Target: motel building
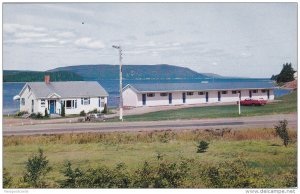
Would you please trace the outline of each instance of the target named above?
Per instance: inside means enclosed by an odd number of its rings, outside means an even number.
[[[146,84],[128,84],[123,89],[123,105],[126,107],[157,106],[191,104],[212,103],[237,102],[240,95],[240,100],[249,99],[255,99],[274,100],[274,95],[273,90],[275,87],[272,82],[229,82],[225,83],[168,83]]]

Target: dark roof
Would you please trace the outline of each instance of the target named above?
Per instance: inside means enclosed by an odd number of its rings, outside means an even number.
[[[62,98],[77,97],[89,97],[104,96],[108,96],[108,94],[105,90],[98,82],[94,81],[67,81],[65,82],[49,82],[51,83],[47,84],[44,82],[30,82],[26,83],[20,94],[22,93],[23,89],[29,86],[33,92],[36,98],[46,98],[50,95],[54,93],[58,95]]]
[[[274,84],[271,82],[218,82],[216,83],[164,83],[142,84],[129,84],[123,89],[126,89],[126,87],[133,87],[137,92],[141,92],[170,91],[193,91],[220,90],[229,90],[250,89],[268,89],[275,88]]]

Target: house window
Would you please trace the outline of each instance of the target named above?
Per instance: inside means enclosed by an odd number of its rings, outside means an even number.
[[[72,100],[66,100],[66,107],[67,109],[71,109],[72,107]]]
[[[188,97],[189,96],[191,96],[195,93],[191,92],[187,92]]]
[[[161,95],[163,97],[168,95],[168,93],[160,93],[160,97]]]
[[[90,103],[90,98],[83,98],[83,105],[89,105]]]
[[[41,107],[45,107],[45,99],[41,99]]]
[[[266,93],[266,90],[261,90],[262,93]]]
[[[147,93],[147,97],[154,97],[155,95],[155,93]]]
[[[257,90],[252,90],[252,93],[257,93],[259,91]]]
[[[227,91],[222,91],[222,94],[227,94]]]
[[[237,94],[237,91],[232,91],[232,94]]]
[[[25,105],[25,98],[21,98],[21,105]]]
[[[204,95],[204,92],[198,92],[198,95]]]

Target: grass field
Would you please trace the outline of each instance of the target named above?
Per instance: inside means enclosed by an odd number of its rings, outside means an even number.
[[[57,181],[64,177],[60,172],[66,160],[70,160],[75,167],[79,167],[83,169],[91,168],[95,168],[100,165],[105,165],[109,167],[114,167],[117,163],[124,162],[129,171],[134,171],[142,166],[145,161],[152,162],[156,162],[158,154],[168,161],[179,161],[183,158],[193,161],[190,165],[191,169],[181,187],[192,187],[197,188],[206,187],[196,167],[200,164],[205,166],[215,164],[226,161],[233,161],[239,158],[245,160],[249,168],[260,170],[270,181],[272,187],[285,187],[286,183],[287,177],[295,176],[297,163],[297,134],[295,129],[290,131],[291,143],[286,147],[282,146],[281,140],[275,136],[273,129],[251,129],[247,130],[239,130],[226,133],[222,136],[211,131],[189,130],[183,131],[129,132],[97,133],[52,135],[3,137],[4,144],[3,157],[4,166],[13,177],[13,187],[18,187],[21,178],[24,172],[26,160],[33,154],[37,152],[38,148],[42,148],[49,161],[50,165],[53,169],[47,176],[47,181],[50,187],[58,187]],[[209,147],[206,153],[196,153],[198,143],[201,139],[210,142]]]
[[[297,112],[297,92],[295,91],[291,93],[278,98],[275,100],[280,100],[280,102],[270,103],[264,106],[241,106],[241,115],[238,115],[238,109],[237,105],[216,106],[187,108],[175,110],[161,111],[149,113],[138,115],[125,116],[123,121],[150,121],[163,120],[186,119],[214,118],[229,117],[249,116],[264,115],[270,114],[287,113]]]

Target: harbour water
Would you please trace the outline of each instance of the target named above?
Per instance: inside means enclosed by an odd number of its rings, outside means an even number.
[[[210,79],[180,79],[158,80],[123,80],[123,87],[130,83],[145,83],[149,84],[154,83],[188,83],[211,82],[270,82],[270,79],[236,79],[238,78],[230,79],[215,79],[214,80]],[[13,101],[13,97],[18,94],[25,84],[26,83],[3,83],[3,114],[10,114],[18,111],[19,107],[19,101]],[[117,107],[119,99],[119,80],[99,80],[98,82],[104,87],[109,94],[108,103],[108,107]],[[278,89],[274,90],[275,97],[281,96],[290,92],[290,90]]]

